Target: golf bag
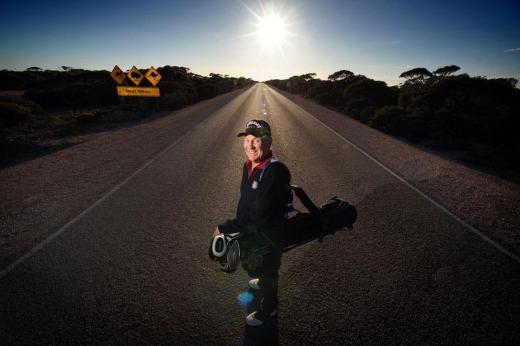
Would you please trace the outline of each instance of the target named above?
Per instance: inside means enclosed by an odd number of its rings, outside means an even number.
[[[309,212],[305,214],[294,209],[291,202],[288,207],[288,215],[294,211],[298,214],[288,217],[282,237],[282,247],[285,252],[314,240],[322,242],[325,235],[334,233],[345,228],[351,229],[357,218],[357,211],[355,207],[347,202],[335,196],[330,199],[318,208],[312,201],[301,187],[291,185],[291,189]],[[240,261],[248,271],[261,270],[262,256],[270,252],[269,241],[263,233],[244,230],[244,232],[217,235],[210,241],[209,254],[210,259],[218,262],[221,270],[228,273],[235,271]]]

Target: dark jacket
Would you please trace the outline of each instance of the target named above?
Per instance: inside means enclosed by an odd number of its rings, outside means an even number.
[[[292,195],[290,187],[290,181],[291,177],[288,169],[283,163],[272,158],[270,162],[263,167],[263,169],[256,171],[248,180],[248,166],[244,164],[240,190],[241,194],[237,209],[236,218],[228,221],[218,226],[222,233],[229,233],[249,231],[255,231],[262,232],[270,238],[274,243],[279,244],[282,236],[283,228],[286,218],[287,206],[292,200]]]

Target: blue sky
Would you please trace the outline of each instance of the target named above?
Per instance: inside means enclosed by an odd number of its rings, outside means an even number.
[[[191,71],[203,75],[213,72],[256,79],[287,78],[293,75],[314,72],[323,79],[337,70],[346,69],[393,85],[400,83],[399,74],[413,67],[425,67],[431,70],[450,64],[457,64],[465,73],[490,77],[514,77],[520,80],[520,27],[517,23],[520,12],[520,1],[399,1],[395,0],[293,1],[224,0],[206,1],[86,1],[82,2],[66,1],[42,2],[20,0],[0,4],[0,69],[20,70],[33,66],[57,70],[63,65],[79,68],[111,70],[116,63],[122,68],[173,65],[190,67]],[[288,36],[277,48],[266,45],[255,33],[259,20],[251,12],[261,15],[265,11],[272,11],[284,19]]]

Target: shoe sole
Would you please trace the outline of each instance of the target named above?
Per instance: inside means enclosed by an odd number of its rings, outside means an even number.
[[[274,310],[273,312],[269,314],[269,317],[265,320],[256,319],[256,317],[252,320],[250,320],[246,318],[246,324],[252,327],[262,326],[265,322],[269,321],[269,319],[276,316],[277,314],[277,310]],[[253,321],[259,321],[262,322],[258,324]]]
[[[252,289],[257,290],[261,290],[261,288],[257,285],[253,286],[249,283],[248,282],[248,287],[250,287]]]

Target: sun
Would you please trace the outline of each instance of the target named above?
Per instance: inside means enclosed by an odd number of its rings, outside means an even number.
[[[285,56],[284,51],[284,46],[289,45],[292,38],[300,36],[290,30],[295,24],[291,19],[293,15],[294,11],[280,6],[276,7],[271,3],[265,4],[259,0],[257,11],[251,8],[242,1],[242,4],[249,12],[253,16],[254,21],[249,23],[254,29],[253,31],[239,36],[242,39],[256,37],[258,41],[264,49],[263,52],[269,52],[271,57],[276,50],[283,58]]]
[[[278,15],[273,13],[269,13],[259,18],[259,22],[257,24],[257,30],[256,34],[264,45],[268,47],[275,47],[279,46],[286,40],[288,33],[287,29],[288,25],[283,18]]]

